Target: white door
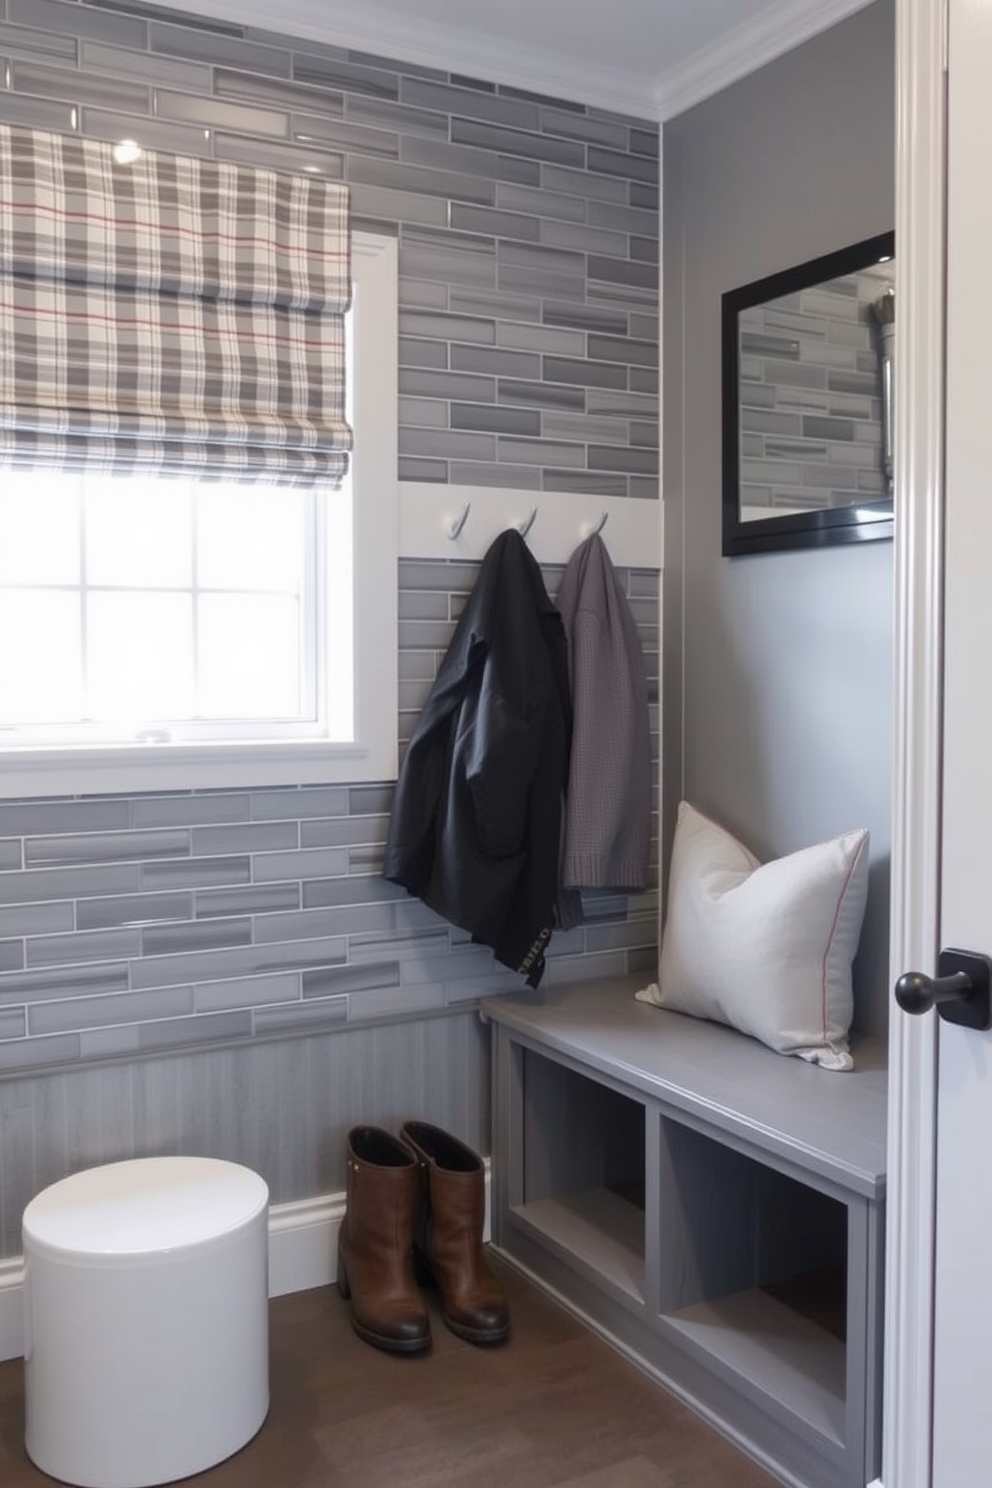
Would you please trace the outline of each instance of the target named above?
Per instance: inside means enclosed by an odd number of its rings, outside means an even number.
[[[992,223],[992,7],[987,0],[950,0],[948,87],[947,346],[944,621],[944,694],[940,938],[942,945],[992,954]],[[992,1032],[967,1031],[941,1021],[938,1032],[937,1135],[937,1210],[934,1288],[934,1357],[933,1488],[989,1488],[992,1483]]]

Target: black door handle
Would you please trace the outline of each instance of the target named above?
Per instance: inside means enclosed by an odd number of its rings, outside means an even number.
[[[938,959],[938,978],[932,978],[921,972],[905,972],[895,983],[895,999],[904,1012],[916,1015],[925,1013],[935,1006],[940,1016],[946,1021],[973,1029],[986,1030],[992,1027],[992,999],[990,995],[990,959],[982,954],[953,950],[943,950]]]

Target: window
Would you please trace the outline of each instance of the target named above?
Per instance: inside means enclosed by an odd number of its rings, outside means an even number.
[[[340,492],[52,471],[6,471],[0,496],[0,795],[19,795],[389,779],[396,769],[396,244],[387,238],[355,233],[348,368],[355,447],[350,477]]]

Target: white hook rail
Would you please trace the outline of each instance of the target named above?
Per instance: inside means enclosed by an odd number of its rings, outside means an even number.
[[[661,502],[563,492],[524,493],[506,488],[447,486],[440,483],[402,482],[398,488],[399,551],[404,557],[481,560],[493,540],[509,527],[527,539],[530,551],[540,563],[564,564],[580,542],[608,526],[610,559],[618,566],[658,568],[662,563]]]

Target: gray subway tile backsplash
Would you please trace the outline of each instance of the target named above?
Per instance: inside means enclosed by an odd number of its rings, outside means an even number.
[[[201,1014],[270,1004],[300,1001],[302,994],[301,977],[299,973],[289,972],[254,978],[245,977],[227,981],[222,980],[204,983],[193,988],[195,1010]]]
[[[150,112],[150,88],[145,84],[89,76],[78,70],[67,71],[64,67],[50,67],[24,61],[14,61],[11,70],[13,90],[45,98],[57,98],[77,105],[91,104],[104,108],[118,106],[134,112]]]
[[[322,88],[326,87],[348,93],[364,94],[379,99],[397,99],[399,95],[399,78],[397,72],[384,68],[364,66],[345,60],[304,52],[296,54],[292,74],[295,79]]]
[[[163,920],[189,920],[193,913],[192,895],[187,894],[138,894],[102,899],[80,900],[76,907],[76,929],[90,930],[148,923]],[[58,926],[52,928],[71,928],[71,905],[70,912],[70,926]]]
[[[250,820],[250,797],[247,793],[214,792],[212,793],[151,796],[134,798],[129,802],[131,828],[171,827],[244,822]]]
[[[451,135],[452,142],[489,150],[508,156],[518,156],[528,159],[581,169],[586,166],[585,146],[578,143],[455,116],[452,120]]]
[[[247,138],[217,130],[212,135],[214,155],[217,159],[291,172],[312,171],[334,181],[343,179],[345,162],[343,155],[298,144],[273,139]],[[212,132],[200,130],[200,136],[210,137]]]
[[[79,45],[74,37],[47,32],[43,30],[17,26],[1,23],[4,11],[0,10],[0,49],[7,58],[25,57],[30,58],[57,58],[73,64],[77,58]]]
[[[401,84],[400,96],[404,104],[452,115],[495,123],[536,132],[540,121],[540,110],[532,103],[508,98],[484,91],[404,77]]]
[[[150,1019],[167,1018],[191,1014],[193,1010],[193,991],[188,986],[153,992],[131,992],[92,998],[77,998],[64,1002],[54,1001],[33,1005],[28,1012],[28,1031],[33,1035],[60,1033],[110,1025],[140,1023]]]
[[[74,908],[72,902],[54,902],[50,903],[30,903],[9,908],[0,908],[0,937],[52,934],[72,930],[74,921]],[[82,905],[76,907],[77,915]]]
[[[319,114],[325,119],[342,119],[344,110],[344,95],[332,93],[325,89],[315,89],[282,77],[261,76],[248,70],[223,67],[202,69],[208,78],[208,91],[213,91],[218,98],[249,100],[270,108]]]
[[[519,465],[478,462],[452,461],[449,467],[449,480],[462,485],[473,485],[521,491],[541,490],[541,471],[536,468]]]
[[[82,964],[86,962],[106,962],[114,960],[124,960],[141,954],[141,935],[139,930],[129,929],[78,932],[63,935],[31,937],[27,942],[27,965],[33,968]]]
[[[0,941],[0,972],[19,971],[24,968],[24,943],[20,940],[11,940],[9,941]]]
[[[74,996],[94,995],[106,992],[125,992],[129,985],[127,963],[68,966],[0,975],[0,1005],[9,1006]]]
[[[223,159],[218,136],[211,137],[210,132],[190,124],[175,123],[155,117],[131,115],[87,107],[83,107],[79,131],[88,137],[108,141],[117,141],[123,137],[131,139],[146,149],[172,152],[192,156],[208,157],[212,153]]]
[[[347,179],[356,216],[398,236],[403,323],[401,472],[410,478],[619,496],[656,496],[657,362],[657,132],[641,121],[270,32],[122,5],[113,11],[78,0],[8,0],[0,6],[0,51],[12,59],[14,87],[0,95],[0,114],[66,130],[75,103],[80,133],[105,140],[131,135],[149,147]],[[144,796],[0,803],[0,1075],[234,1042],[334,1031],[353,1023],[442,1013],[488,989],[519,984],[491,956],[380,875],[393,786],[381,785],[163,793]],[[400,567],[402,733],[409,734],[477,571],[475,563],[403,560]],[[610,915],[556,940],[553,976],[646,966],[655,938],[657,896],[610,897]],[[656,572],[625,574],[637,611],[652,688],[657,691]],[[871,401],[856,360],[834,367],[822,399]],[[821,402],[806,413],[858,421],[860,409]],[[562,577],[558,567],[546,571],[551,590]]]
[[[253,861],[253,879],[259,883],[297,879],[306,879],[347,872],[347,859],[343,849],[327,848],[284,852],[268,852],[257,854]]]
[[[78,3],[65,5],[61,0],[8,0],[7,17],[10,22],[53,35],[67,35],[102,41],[127,49],[144,50],[148,42],[148,26],[145,20],[112,13]]]
[[[26,1017],[25,1010],[18,1008],[11,1011],[0,1012],[0,1041],[24,1037],[26,1033]]]
[[[172,955],[182,952],[250,945],[252,939],[252,924],[250,918],[207,917],[192,921],[147,926],[141,932],[140,955],[145,956]]]
[[[138,1025],[139,1049],[144,1052],[165,1052],[190,1047],[200,1047],[248,1039],[252,1032],[252,1016],[249,1010],[239,1010],[234,1012],[214,1014],[198,1014],[192,1017],[166,1019]]]
[[[318,939],[297,943],[283,942],[159,956],[145,956],[131,964],[132,985],[138,990],[176,985],[189,981],[196,982],[242,976],[254,976],[296,968],[301,969],[344,963],[346,956],[346,943],[342,937]]]
[[[463,371],[508,378],[524,379],[540,377],[541,359],[536,353],[475,346],[453,345],[450,352],[450,363],[452,371]]]
[[[175,121],[200,125],[206,128],[222,130],[229,134],[244,133],[265,138],[286,139],[290,134],[289,116],[285,113],[207,97],[197,94],[183,94],[159,88],[154,92],[154,112],[159,117]]]
[[[54,1069],[77,1063],[80,1058],[80,1036],[76,1034],[58,1036],[14,1039],[0,1043],[0,1075],[17,1075],[47,1069]]]
[[[25,842],[25,867],[40,866],[46,867],[119,862],[185,855],[190,852],[190,835],[187,830],[171,830],[119,833],[96,833],[75,837],[28,837]]]
[[[85,801],[48,801],[0,802],[0,837],[21,836],[44,833],[55,834],[125,830],[129,825],[129,804],[126,799],[96,798]]]
[[[340,968],[335,967],[303,972],[302,976],[303,998],[307,999],[352,993],[375,987],[396,986],[400,985],[400,964],[394,959],[369,962]]]
[[[149,865],[135,863],[93,868],[79,868],[0,873],[0,904],[30,903],[51,900],[78,899],[119,893],[124,894],[137,892],[142,886],[142,879]]]
[[[230,857],[164,860],[143,862],[140,868],[140,888],[144,891],[160,891],[179,888],[197,888],[249,882],[251,875],[251,860],[248,855]]]
[[[298,844],[298,824],[293,821],[276,821],[278,822],[194,827],[191,833],[191,851],[194,856],[214,856],[232,853],[254,853],[297,848]]]
[[[349,999],[345,996],[332,996],[299,1003],[256,1008],[251,1015],[253,1033],[257,1036],[280,1034],[298,1036],[325,1031],[329,1028],[346,1023],[349,1016]]]
[[[179,90],[209,92],[212,85],[213,74],[210,67],[203,64],[166,58],[137,51],[127,51],[95,41],[84,40],[79,43],[79,65],[81,70],[121,78],[138,79]]]
[[[287,51],[262,46],[220,33],[213,33],[198,27],[190,27],[153,21],[149,27],[151,52],[168,57],[180,57],[198,61],[219,63],[226,66],[279,77],[289,77],[291,72],[291,54]],[[126,44],[120,38],[109,37],[120,45]]]
[[[195,918],[199,919],[244,914],[270,914],[298,909],[300,902],[300,886],[296,883],[281,883],[275,882],[238,886],[227,889],[211,889],[195,891],[193,898]]]

